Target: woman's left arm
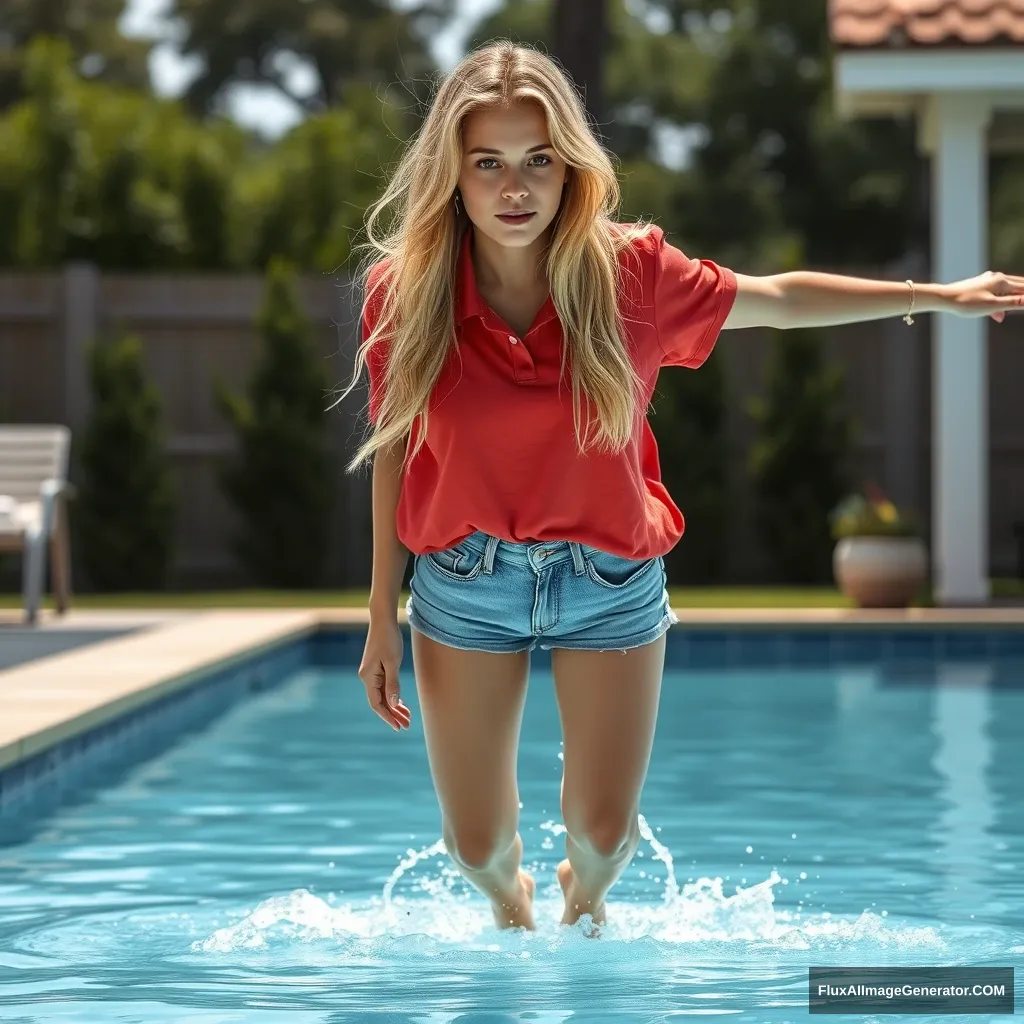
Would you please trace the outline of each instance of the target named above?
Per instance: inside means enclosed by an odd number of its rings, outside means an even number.
[[[967,280],[949,284],[893,282],[806,271],[797,271],[761,277],[736,274],[737,292],[733,306],[723,326],[726,330],[762,326],[782,329],[846,324],[928,312],[946,312],[969,317],[989,316],[1001,323],[1007,311],[1024,309],[1024,277],[988,272]]]

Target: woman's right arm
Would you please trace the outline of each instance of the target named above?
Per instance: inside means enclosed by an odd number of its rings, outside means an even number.
[[[388,449],[378,449],[374,456],[372,484],[372,505],[373,549],[370,606],[371,616],[393,616],[397,619],[397,608],[410,551],[397,539],[396,512],[402,486],[402,467],[406,449],[406,441],[402,440]]]
[[[373,557],[369,613],[369,627],[363,657],[357,673],[365,686],[370,707],[393,729],[409,728],[411,717],[408,707],[401,701],[399,674],[403,651],[403,640],[398,619],[398,602],[410,552],[397,538],[396,512],[401,490],[405,440],[386,450],[380,449],[374,454],[372,490]]]

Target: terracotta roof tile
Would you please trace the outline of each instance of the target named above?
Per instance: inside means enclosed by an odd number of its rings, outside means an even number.
[[[830,31],[833,42],[842,47],[887,47],[989,45],[1024,44],[1024,0],[829,0]]]

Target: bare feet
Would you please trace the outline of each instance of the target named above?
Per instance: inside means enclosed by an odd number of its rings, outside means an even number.
[[[524,870],[520,870],[518,876],[519,890],[511,902],[503,903],[494,902],[492,906],[496,925],[499,929],[520,928],[535,930],[532,908],[536,884],[534,878]]]
[[[557,866],[557,875],[565,900],[565,909],[561,920],[562,924],[573,925],[585,914],[591,914],[595,927],[606,923],[605,915],[606,911],[604,900],[595,907],[588,900],[579,898],[573,891],[574,875],[569,860],[565,859]]]

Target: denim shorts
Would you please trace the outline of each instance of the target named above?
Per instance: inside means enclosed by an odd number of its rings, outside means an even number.
[[[410,596],[406,609],[410,626],[437,642],[461,649],[503,653],[556,648],[595,650],[625,650],[655,641],[679,620],[670,608],[663,557],[633,560],[571,541],[509,542],[478,531],[448,549],[415,557]]]

